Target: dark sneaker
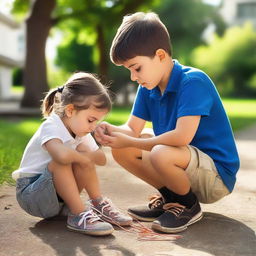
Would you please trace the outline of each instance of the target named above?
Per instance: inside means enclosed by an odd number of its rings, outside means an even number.
[[[128,210],[129,215],[131,215],[135,220],[148,221],[148,222],[153,221],[165,212],[164,208],[163,210],[164,201],[163,197],[159,195],[154,195],[154,196],[150,198],[150,202],[149,202],[148,206],[141,206],[130,208]]]
[[[166,211],[152,223],[152,229],[166,233],[173,233],[180,232],[184,230],[190,225],[200,220],[203,216],[200,205],[198,201],[196,201],[196,203],[189,209],[184,206],[177,203],[169,203],[164,205],[164,209],[166,209]]]

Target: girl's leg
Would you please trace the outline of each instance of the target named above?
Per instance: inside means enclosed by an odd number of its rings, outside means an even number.
[[[53,173],[53,179],[55,188],[58,194],[65,202],[66,203],[73,214],[78,214],[84,211],[85,207],[80,197],[79,189],[78,188],[72,168],[72,165],[62,165],[58,163],[52,161],[48,166],[48,170]]]
[[[78,188],[78,190],[81,192],[84,188],[88,194],[89,198],[93,200],[94,199],[100,198],[101,196],[100,186],[98,178],[96,171],[95,165],[91,165],[86,168],[78,164],[73,164],[73,169],[74,175]]]

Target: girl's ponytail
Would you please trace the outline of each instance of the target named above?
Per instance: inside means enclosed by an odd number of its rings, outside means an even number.
[[[59,88],[55,88],[55,89],[50,90],[47,94],[43,100],[42,106],[41,108],[43,117],[45,118],[49,116],[53,110],[53,106],[55,102],[55,96],[58,91],[59,93]]]

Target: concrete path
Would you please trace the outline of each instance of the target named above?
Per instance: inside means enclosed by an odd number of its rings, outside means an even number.
[[[209,205],[202,205],[204,216],[203,220],[192,226],[187,230],[181,233],[182,237],[174,242],[160,241],[138,241],[136,235],[116,228],[112,236],[98,238],[86,236],[68,231],[65,226],[65,219],[46,220],[32,217],[22,211],[17,204],[15,198],[15,187],[0,186],[0,256],[14,256],[18,255],[33,256],[84,256],[120,256],[124,255],[131,256],[208,256],[256,256],[256,238],[255,234],[256,228],[256,125],[250,128],[235,135],[241,159],[241,168],[237,176],[237,183],[233,193],[219,202]],[[123,170],[115,163],[111,157],[109,149],[105,149],[109,160],[107,167],[97,169],[101,180],[102,190],[106,196],[110,197],[114,203],[124,210],[131,206],[145,203],[149,195],[155,192],[152,188]],[[144,224],[149,227],[150,223]]]

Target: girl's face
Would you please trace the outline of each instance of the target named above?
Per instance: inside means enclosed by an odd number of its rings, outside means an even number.
[[[106,115],[109,111],[105,109],[98,109],[94,107],[93,106],[87,109],[81,110],[76,110],[73,105],[74,104],[70,104],[66,107],[65,111],[66,115],[63,119],[63,121],[65,125],[71,134],[71,135],[75,137],[76,136],[81,137],[86,135],[94,131],[98,122],[102,120]]]

